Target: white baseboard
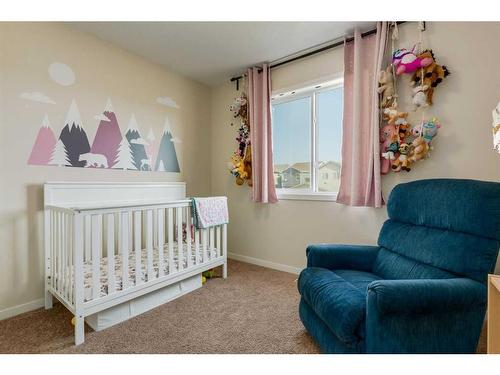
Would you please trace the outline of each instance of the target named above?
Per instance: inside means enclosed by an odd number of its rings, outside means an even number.
[[[38,309],[39,308],[44,307],[45,303],[44,299],[42,298],[27,303],[11,307],[0,311],[0,320],[3,320],[23,313]]]
[[[277,263],[261,259],[228,252],[228,258],[243,262],[252,264],[281,271],[290,273],[294,274],[298,274],[301,272],[302,268],[290,266],[288,265]]]

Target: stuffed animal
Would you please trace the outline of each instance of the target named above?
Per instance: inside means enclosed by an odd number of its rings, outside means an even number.
[[[435,118],[431,120],[427,121],[422,124],[422,136],[426,142],[428,145],[437,134],[438,130],[441,126],[440,122]]]
[[[446,77],[451,74],[447,67],[439,65],[435,62],[435,58],[432,50],[426,50],[418,57],[425,58],[431,58],[433,63],[423,68],[421,68],[415,71],[410,81],[411,85],[423,86],[427,86],[428,88],[426,91],[427,102],[428,106],[433,104],[433,98],[434,90],[444,79]]]
[[[412,149],[410,157],[410,162],[415,162],[422,159],[427,156],[429,151],[430,147],[423,137],[419,136],[419,137],[415,138],[413,142],[412,143]]]
[[[405,116],[406,117],[399,118],[395,121],[395,125],[397,126],[400,143],[404,143],[405,138],[407,137],[410,125],[409,124],[406,120],[406,118],[407,112]]]
[[[387,151],[383,153],[382,152],[382,157],[388,160],[392,161],[396,159],[396,154],[398,151],[399,147],[398,142],[393,142],[387,147]]]
[[[406,143],[402,143],[399,147],[398,152],[399,150],[399,155],[392,163],[391,167],[394,172],[399,172],[400,170],[404,170],[408,172],[411,170],[410,165],[411,165],[411,161],[409,159],[409,155],[411,150],[411,146],[410,145]]]
[[[380,106],[382,109],[392,104],[394,97],[395,93],[394,82],[392,72],[392,65],[390,65],[384,70],[380,71],[378,93],[382,95]]]
[[[492,124],[493,140],[493,149],[498,152],[500,153],[500,102],[499,102],[492,112],[492,116],[493,120]]]
[[[408,116],[408,112],[400,112],[394,107],[388,107],[390,108],[385,108],[383,112],[383,117],[388,123],[389,124],[399,125],[403,124],[407,124],[406,119]]]
[[[413,96],[412,101],[414,105],[414,110],[416,110],[420,107],[424,107],[428,106],[427,99],[426,91],[429,87],[426,85],[420,85],[414,88],[413,89]]]
[[[247,181],[248,186],[252,186],[252,164],[251,149],[251,145],[246,146],[245,154],[243,160],[243,169],[245,174],[245,178]]]
[[[412,136],[417,137],[421,137],[422,129],[422,127],[420,126],[415,126],[411,128],[410,133]]]
[[[384,109],[383,112],[383,118],[385,121],[389,121],[392,118],[396,118],[398,113],[397,108],[393,106],[391,106],[389,107]]]
[[[398,148],[397,146],[398,134],[398,130],[396,126],[392,124],[386,124],[380,129],[380,133],[379,137],[381,154],[381,174],[387,174],[390,170],[391,160],[395,159],[395,151],[396,153]],[[393,142],[397,145],[390,147]]]
[[[433,62],[432,58],[426,57],[420,57],[415,54],[416,44],[411,51],[404,49],[399,49],[394,52],[392,60],[393,63],[396,68],[396,74],[400,75],[404,73],[411,73],[416,71],[417,69],[425,67],[429,65]]]
[[[239,97],[235,98],[233,103],[230,107],[230,110],[233,114],[234,118],[241,117],[242,119],[246,119],[247,118],[248,108],[246,95],[244,93]]]
[[[394,125],[397,130],[398,135],[399,139],[398,143],[402,143],[406,137],[409,129],[409,125],[406,119],[408,116],[408,112],[400,112],[394,107],[390,107],[383,110],[383,117],[389,125]]]

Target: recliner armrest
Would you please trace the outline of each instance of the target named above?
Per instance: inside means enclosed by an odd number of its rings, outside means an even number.
[[[357,245],[329,244],[316,244],[308,246],[306,250],[307,262],[307,267],[317,267],[329,269],[355,269],[361,271],[371,271],[373,263],[379,251],[379,246]]]
[[[451,279],[430,279],[398,280],[377,280],[368,285],[367,306],[368,314],[371,308],[375,308],[382,314],[398,313],[413,314],[421,314],[457,310],[466,310],[479,305],[485,304],[487,299],[487,294],[486,287],[482,284],[476,281],[465,278],[455,278]]]

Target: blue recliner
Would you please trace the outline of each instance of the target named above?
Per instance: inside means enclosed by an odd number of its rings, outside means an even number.
[[[307,248],[307,268],[300,273],[298,287],[301,297],[299,312],[303,324],[324,353],[474,353],[484,320],[487,298],[486,282],[488,273],[494,270],[500,243],[500,183],[450,179],[419,180],[398,185],[391,192],[387,206],[389,218],[382,227],[377,246],[360,246],[325,244],[312,245]]]

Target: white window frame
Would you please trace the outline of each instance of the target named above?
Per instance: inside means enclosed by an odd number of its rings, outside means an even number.
[[[278,199],[285,200],[308,200],[331,201],[336,201],[338,192],[323,192],[317,191],[317,177],[319,173],[319,169],[317,141],[319,132],[317,124],[317,113],[318,109],[316,105],[316,95],[322,92],[341,87],[343,87],[343,78],[337,78],[332,80],[300,88],[285,92],[278,92],[272,96],[271,105],[287,103],[299,99],[310,97],[312,109],[311,114],[311,142],[310,146],[311,158],[311,173],[310,175],[311,189],[298,189],[276,188]]]

